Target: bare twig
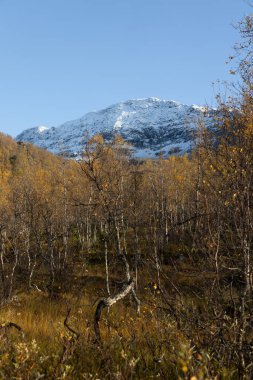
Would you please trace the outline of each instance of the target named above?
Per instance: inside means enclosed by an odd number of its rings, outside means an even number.
[[[15,328],[17,330],[24,336],[25,334],[22,328],[17,324],[13,322],[6,322],[8,323],[4,323],[0,325],[0,330],[4,329],[6,331],[11,328]]]
[[[66,316],[64,321],[64,325],[74,336],[76,340],[79,339],[80,335],[80,333],[75,330],[71,327],[69,326],[68,321],[71,311],[71,308],[68,308]]]

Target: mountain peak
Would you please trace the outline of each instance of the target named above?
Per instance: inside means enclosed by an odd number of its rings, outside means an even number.
[[[80,156],[86,141],[96,134],[102,134],[105,140],[111,140],[115,134],[119,134],[133,146],[133,152],[136,157],[154,157],[162,152],[165,156],[172,153],[177,153],[181,154],[190,151],[200,114],[209,125],[212,121],[212,115],[207,115],[207,108],[195,105],[190,106],[171,100],[161,100],[155,97],[151,97],[144,99],[133,99],[118,103],[101,110],[88,113],[82,117],[73,121],[69,121],[57,127],[46,127],[42,125],[34,128],[27,129],[15,138],[19,141],[29,142],[51,151],[57,154],[65,153],[70,156]]]

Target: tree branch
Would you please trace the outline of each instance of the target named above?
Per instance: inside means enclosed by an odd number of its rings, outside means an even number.
[[[101,344],[102,343],[101,338],[99,323],[103,309],[107,307],[108,308],[112,306],[114,304],[128,295],[134,288],[134,280],[130,279],[123,287],[121,291],[114,296],[112,297],[105,298],[99,301],[99,302],[96,308],[94,319],[94,329],[96,337],[97,342]]]

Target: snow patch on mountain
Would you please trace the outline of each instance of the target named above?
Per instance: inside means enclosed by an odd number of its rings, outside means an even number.
[[[42,133],[47,130],[49,129],[49,127],[43,126],[39,126],[37,127],[38,133]]]

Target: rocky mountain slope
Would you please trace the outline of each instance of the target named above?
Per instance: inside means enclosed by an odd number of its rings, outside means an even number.
[[[25,130],[15,139],[18,141],[29,142],[43,148],[47,149],[56,154],[65,154],[71,157],[79,157],[86,141],[97,133],[102,134],[106,140],[112,139],[115,134],[119,134],[133,146],[133,152],[136,157],[146,158],[149,157],[155,157],[162,152],[166,156],[173,153],[182,154],[191,150],[193,143],[195,134],[198,128],[198,120],[203,119],[207,127],[211,127],[213,120],[213,111],[209,111],[205,108],[194,105],[189,106],[173,101],[162,100],[155,98],[130,100],[116,104],[102,110],[88,113],[79,119],[73,121],[69,121],[57,127],[49,127],[41,126]]]

